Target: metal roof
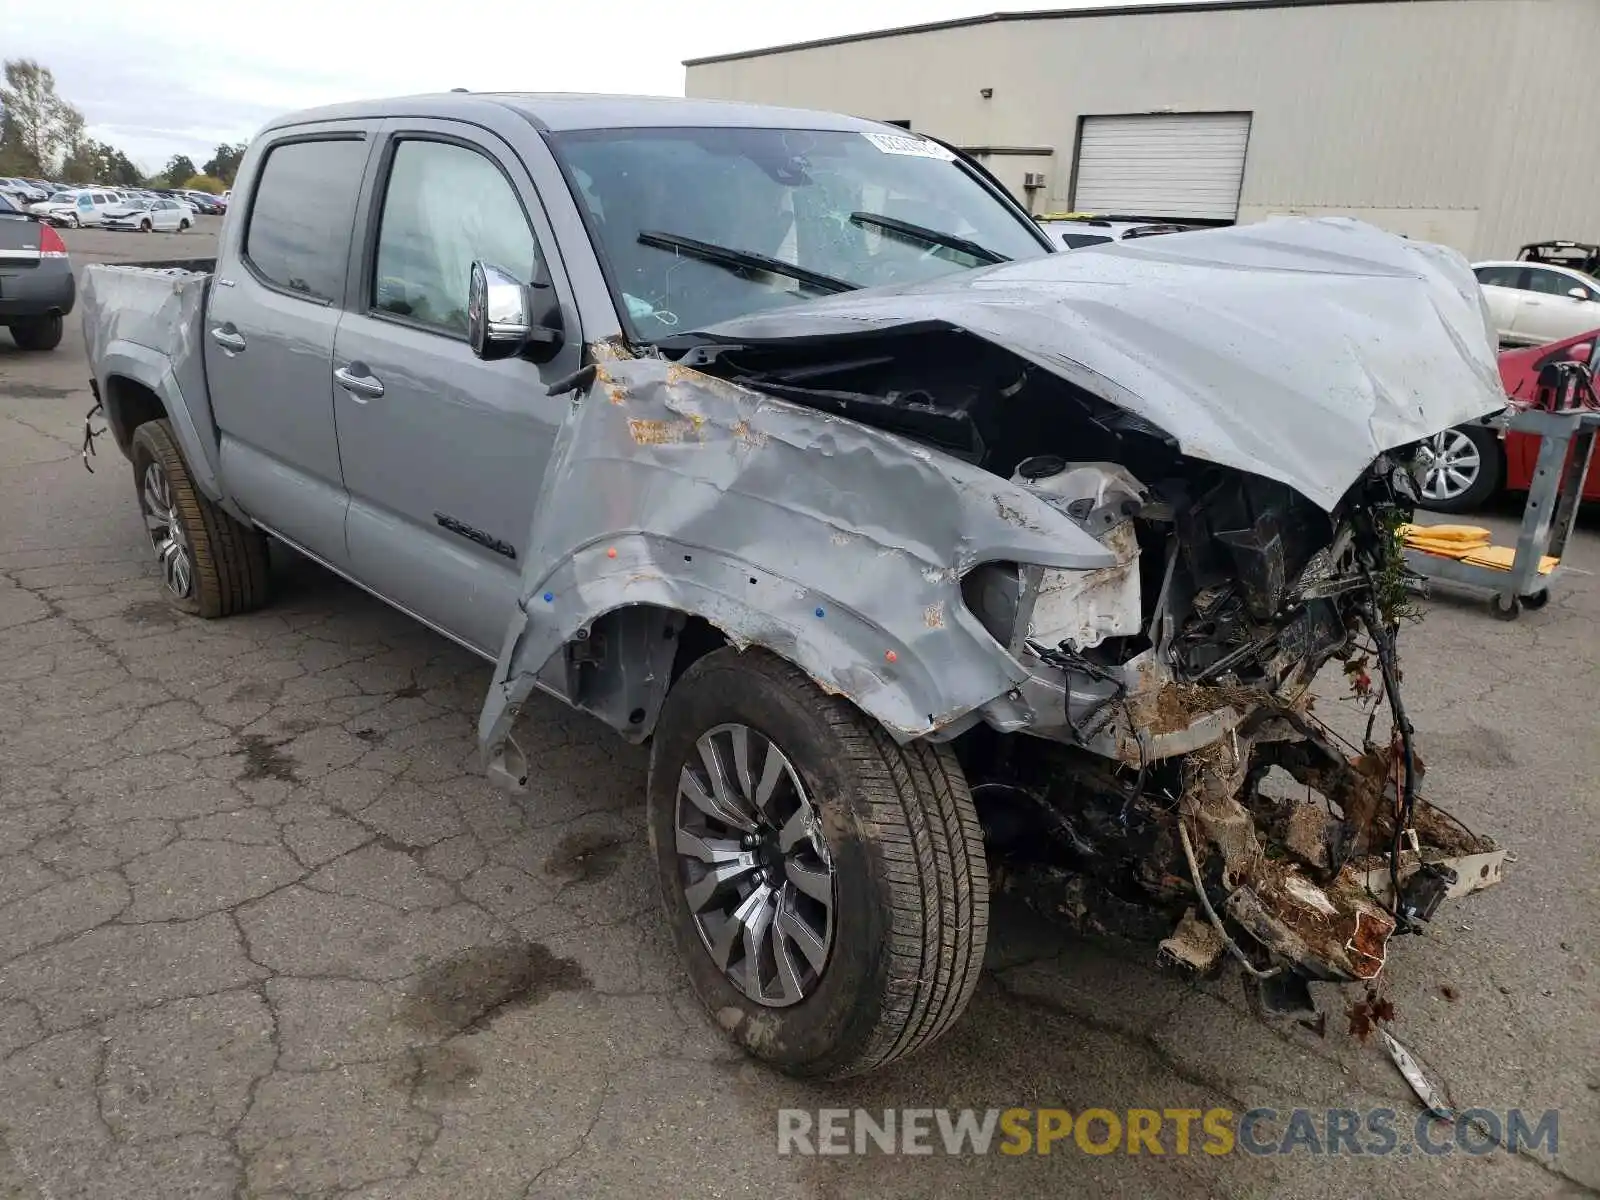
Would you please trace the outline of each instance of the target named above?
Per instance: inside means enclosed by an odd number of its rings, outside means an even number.
[[[1466,0],[1175,0],[1175,2],[989,13],[934,22],[903,26],[682,60],[685,67],[740,60],[787,52],[981,25],[1031,21],[1130,16],[1148,16],[1226,11],[1379,4],[1462,3]]]

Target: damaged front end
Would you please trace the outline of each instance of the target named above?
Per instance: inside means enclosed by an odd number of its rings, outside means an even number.
[[[1120,469],[1024,462],[1019,474],[1035,488],[1067,476],[1098,476],[1102,493],[1115,496],[1110,512],[1067,486],[1068,508],[1119,552],[1119,567],[1078,581],[1066,624],[1048,577],[991,565],[969,576],[968,593],[985,624],[1031,664],[1030,691],[1044,717],[1033,732],[1053,740],[976,738],[962,752],[996,845],[1010,860],[1012,885],[1050,910],[1121,928],[1117,902],[1172,923],[1160,951],[1165,961],[1206,973],[1230,956],[1259,979],[1287,972],[1318,980],[1373,980],[1383,968],[1390,936],[1430,919],[1441,901],[1498,881],[1503,851],[1457,824],[1420,796],[1423,768],[1401,697],[1395,644],[1403,595],[1394,532],[1410,507],[1392,488],[1394,463],[1384,456],[1329,514],[1281,484],[1179,460],[1177,473],[1144,488]],[[1359,745],[1346,740],[1315,716],[1312,683],[1327,666],[1343,662],[1372,718],[1386,701],[1390,721],[1377,741],[1371,719]]]
[[[761,646],[797,665],[825,691],[844,695],[895,738],[953,742],[1006,879],[1057,913],[1138,912],[1169,962],[1206,972],[1230,957],[1258,978],[1371,980],[1383,969],[1390,937],[1430,919],[1441,900],[1498,881],[1502,854],[1422,798],[1423,765],[1404,708],[1395,643],[1405,600],[1396,530],[1410,515],[1407,445],[1503,404],[1474,281],[1461,262],[1350,223],[1307,222],[1158,239],[1111,255],[1056,255],[895,292],[882,289],[764,312],[637,352],[610,344],[591,347],[591,367],[558,389],[573,397],[537,507],[520,609],[508,632],[479,730],[492,775],[512,787],[527,781],[509,729],[523,698],[537,685],[641,741],[695,645]],[[1366,732],[1343,738],[1314,713],[1312,682],[1338,663],[1370,703]],[[1387,701],[1387,729],[1375,735],[1378,702]]]

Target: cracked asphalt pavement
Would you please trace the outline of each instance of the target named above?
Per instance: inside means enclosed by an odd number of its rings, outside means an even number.
[[[882,1074],[832,1087],[797,1084],[741,1058],[696,1006],[662,927],[643,829],[644,753],[546,699],[529,703],[520,734],[535,768],[526,798],[500,795],[476,771],[473,729],[489,667],[310,563],[275,553],[276,603],[258,614],[211,623],[179,616],[162,604],[124,461],[105,443],[90,475],[77,459],[89,392],[77,321],[57,352],[25,356],[0,333],[0,1198],[360,1197],[364,1200],[662,1195],[795,1197],[1103,1194],[1161,1196],[1594,1196],[1600,1188],[1600,1024],[1596,660],[1600,540],[1590,519],[1568,558],[1577,567],[1548,608],[1502,624],[1480,603],[1436,597],[1404,639],[1403,665],[1432,797],[1515,852],[1504,885],[1446,908],[1425,936],[1395,940],[1389,957],[1396,1032],[1459,1106],[1561,1110],[1559,1153],[1420,1156],[1085,1155],[1066,1145],[1048,1156],[779,1157],[775,1114],[784,1107],[1396,1108],[1407,1129],[1419,1105],[1381,1049],[1346,1033],[1346,991],[1317,985],[1327,1029],[1260,1021],[1236,978],[1191,984],[1154,969],[1150,947],[1070,934],[998,904],[989,970],[964,1020],[933,1050]],[[68,231],[75,262],[208,253],[207,239]],[[1317,710],[1337,724],[1355,716],[1331,686]]]

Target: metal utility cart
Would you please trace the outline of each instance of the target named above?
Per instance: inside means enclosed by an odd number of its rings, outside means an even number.
[[[1524,606],[1535,610],[1547,604],[1581,501],[1596,433],[1600,426],[1600,409],[1587,366],[1574,362],[1562,362],[1546,367],[1539,392],[1548,403],[1521,410],[1511,417],[1508,428],[1540,436],[1541,444],[1509,569],[1473,564],[1407,546],[1405,553],[1406,566],[1418,576],[1492,593],[1492,612],[1503,620],[1516,620]],[[1550,572],[1540,572],[1541,561],[1548,555],[1559,561]]]

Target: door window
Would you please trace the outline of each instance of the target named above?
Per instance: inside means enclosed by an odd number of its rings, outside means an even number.
[[[1527,289],[1534,292],[1556,296],[1565,296],[1572,288],[1582,286],[1570,277],[1555,271],[1545,269],[1531,268],[1528,275]]]
[[[467,302],[472,262],[479,259],[505,270],[523,282],[532,282],[538,276],[539,254],[536,241],[515,189],[496,164],[482,153],[453,143],[408,138],[396,144],[384,197],[372,279],[372,310],[403,318],[463,339],[467,331]]]
[[[351,137],[279,143],[269,151],[256,184],[244,245],[244,258],[258,277],[271,286],[326,303],[342,297],[356,196],[366,161],[367,143]]]
[[[1480,284],[1484,286],[1494,286],[1514,289],[1519,287],[1519,277],[1524,269],[1514,265],[1493,265],[1476,268],[1475,273]]]

